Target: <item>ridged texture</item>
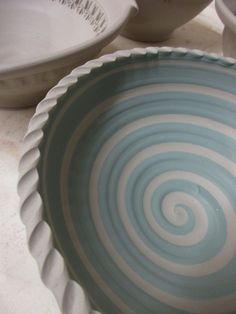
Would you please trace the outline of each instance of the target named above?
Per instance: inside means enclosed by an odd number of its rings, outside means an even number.
[[[84,77],[96,69],[102,67],[108,63],[115,62],[120,59],[125,59],[131,56],[137,58],[146,54],[172,56],[195,60],[203,60],[210,63],[214,62],[225,67],[235,67],[235,60],[231,59],[221,58],[212,54],[205,54],[200,51],[189,51],[181,48],[177,49],[165,48],[148,48],[146,49],[134,49],[130,51],[120,51],[110,55],[104,56],[96,60],[91,61],[80,67],[72,71],[72,73],[63,79],[49,92],[44,100],[39,104],[33,117],[29,125],[28,131],[25,137],[23,148],[23,155],[19,167],[20,176],[19,180],[18,189],[21,201],[21,217],[26,226],[29,245],[32,254],[37,260],[42,279],[46,285],[54,294],[63,313],[64,314],[87,313],[91,313],[91,307],[86,296],[80,286],[70,279],[62,258],[59,252],[54,248],[53,244],[51,231],[49,226],[43,219],[43,206],[41,197],[38,192],[39,176],[37,169],[40,159],[40,152],[38,147],[43,139],[43,129],[48,120],[49,112],[57,105],[57,101],[67,90],[71,86],[79,79]]]
[[[12,108],[34,106],[43,98],[48,90],[58,82],[60,78],[69,73],[73,67],[74,61],[73,63],[56,69],[52,69],[48,71],[43,71],[39,73],[36,73],[24,74],[24,70],[20,75],[16,77],[2,78],[2,80],[0,76],[0,98],[2,106],[8,108]],[[80,64],[78,61],[76,64]]]
[[[60,77],[64,75],[68,72],[71,67],[69,66],[64,66],[62,67],[54,70],[46,71],[39,73],[32,74],[26,75],[23,77],[19,77],[0,80],[0,83],[1,93],[8,92],[8,90],[13,90],[19,88],[25,87],[30,88],[35,88],[39,83],[41,87],[48,86],[48,84],[52,84]]]
[[[79,14],[83,15],[85,19],[89,21],[89,22],[92,26],[94,31],[98,34],[100,34],[106,29],[107,25],[107,18],[104,11],[95,0],[51,0],[53,1],[57,1],[62,4],[67,6],[71,9],[75,9],[78,13]]]

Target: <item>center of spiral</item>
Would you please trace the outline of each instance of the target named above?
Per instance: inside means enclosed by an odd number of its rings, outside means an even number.
[[[156,220],[152,210],[151,211],[153,194],[164,184],[176,179],[177,176],[181,177],[185,176],[185,180],[189,180],[191,174],[181,172],[166,172],[154,178],[147,186],[144,193],[143,206],[145,216],[150,226],[155,233],[167,242],[180,246],[186,246],[195,245],[203,239],[207,233],[208,225],[208,221],[207,214],[203,205],[203,204],[192,195],[183,191],[170,191],[164,196],[160,205],[160,210],[165,220],[174,227],[183,228],[189,223],[190,218],[190,214],[193,216],[194,222],[193,228],[185,234],[177,234],[172,232],[169,226],[164,227]]]
[[[162,203],[162,210],[163,214],[167,221],[173,225],[178,227],[182,226],[186,224],[188,220],[188,216],[186,208],[181,204],[175,202],[180,200],[178,198],[176,201],[175,194],[171,193],[170,195],[166,195]]]

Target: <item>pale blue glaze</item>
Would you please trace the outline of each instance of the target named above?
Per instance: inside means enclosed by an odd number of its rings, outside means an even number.
[[[109,299],[89,273],[75,249],[65,223],[60,195],[60,181],[64,181],[68,187],[69,207],[65,210],[70,212],[79,243],[97,272],[109,287],[134,313],[143,314],[157,313],[176,314],[191,312],[178,308],[150,295],[131,281],[111,257],[100,240],[92,218],[89,197],[89,181],[94,162],[105,142],[116,132],[126,125],[145,117],[168,114],[189,115],[206,118],[229,126],[236,130],[236,73],[221,73],[221,67],[201,68],[178,65],[178,60],[195,60],[194,56],[179,57],[173,54],[172,58],[177,60],[176,65],[155,65],[147,63],[157,59],[155,56],[142,56],[136,62],[145,62],[138,68],[123,69],[97,81],[91,81],[104,73],[133,62],[132,58],[104,66],[86,77],[81,79],[59,100],[59,104],[50,115],[50,119],[44,130],[47,135],[41,145],[42,158],[39,166],[40,172],[46,174],[46,180],[40,179],[40,190],[45,203],[46,216],[56,234],[56,243],[65,257],[72,276],[81,283],[94,303],[103,314],[120,314],[121,310]],[[183,143],[194,144],[219,154],[236,164],[236,139],[222,133],[220,129],[215,131],[208,128],[194,125],[189,120],[184,123],[170,123],[149,125],[133,132],[120,141],[109,154],[100,173],[97,189],[100,214],[106,232],[115,249],[131,269],[137,273],[151,286],[156,287],[173,296],[195,301],[216,299],[236,292],[236,255],[220,270],[204,276],[186,276],[168,271],[147,258],[134,244],[128,235],[119,216],[116,199],[117,195],[117,188],[121,173],[128,161],[142,150],[155,144],[168,143]],[[168,171],[186,171],[206,179],[220,189],[236,210],[235,176],[222,165],[215,162],[208,156],[200,156],[193,153],[181,152],[164,152],[150,157],[136,167],[129,178],[125,194],[127,213],[136,233],[146,246],[158,255],[174,263],[189,266],[207,261],[216,256],[225,245],[227,237],[227,225],[224,210],[214,196],[208,190],[180,177],[162,184],[152,195],[151,208],[154,218],[168,233],[175,235],[189,235],[195,226],[195,220],[191,207],[181,203],[187,214],[187,221],[180,227],[171,224],[163,215],[161,208],[162,198],[174,191],[183,192],[198,200],[205,210],[208,221],[207,233],[201,241],[193,246],[178,246],[168,242],[150,228],[145,216],[142,202],[145,189],[152,179]],[[78,142],[72,155],[68,177],[61,177],[60,173],[65,152],[72,134],[88,112],[113,95],[141,86],[167,83],[180,83],[215,88],[232,94],[235,101],[223,100],[214,95],[205,95],[193,92],[163,92],[133,97],[109,108],[96,119]],[[82,95],[76,96],[87,83],[92,84]],[[60,121],[60,125],[53,133],[51,128],[56,121]],[[198,64],[210,63],[210,59],[204,60]],[[159,59],[172,59],[164,54]],[[63,118],[59,117],[63,110]]]

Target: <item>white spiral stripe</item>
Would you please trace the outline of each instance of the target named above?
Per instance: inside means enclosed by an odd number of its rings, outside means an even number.
[[[183,200],[183,196],[190,196],[186,193],[182,192],[171,192],[166,195],[162,201],[161,208],[163,215],[169,223],[177,227],[179,227],[183,226],[187,223],[188,219],[188,215],[186,209],[181,205],[180,204],[180,200]],[[151,198],[150,201],[150,207],[148,211],[148,208],[146,209],[147,213],[146,215],[150,215],[153,213],[149,213],[149,212],[151,208]],[[152,220],[153,218],[155,219],[154,215],[152,215]],[[154,190],[155,190],[159,187],[156,186]],[[184,200],[184,204],[186,205],[185,198]],[[145,189],[148,191],[149,193],[149,188]],[[145,201],[143,203],[144,207],[145,205]],[[158,207],[157,210],[159,210]],[[144,197],[145,199],[145,194]]]
[[[102,221],[100,215],[100,209],[97,201],[98,199],[97,190],[93,185],[97,185],[97,181],[100,170],[98,164],[94,167],[94,171],[91,176],[90,185],[90,193],[91,211],[96,229],[103,244],[116,264],[126,275],[129,279],[151,296],[177,308],[188,311],[198,313],[208,313],[213,310],[217,314],[216,307],[218,306],[227,308],[228,311],[235,309],[236,303],[236,293],[229,296],[215,299],[195,301],[185,298],[177,297],[163,291],[147,282],[127,264],[116,250],[115,250],[111,241],[107,235]],[[218,193],[219,198],[222,199],[221,205],[224,205],[224,208],[227,215],[228,231],[228,238],[219,258],[219,254],[215,259],[223,259],[223,264],[227,263],[222,253],[224,249],[226,259],[230,260],[234,256],[236,249],[234,244],[234,240],[236,235],[235,225],[236,219],[234,211],[224,194],[216,187],[212,183],[209,187],[209,181],[199,177],[199,184],[202,180],[202,186],[206,188],[215,195]],[[200,268],[205,265],[201,264],[195,266],[198,267],[196,277],[199,277],[200,273],[205,271]],[[178,273],[182,267],[182,274],[184,274],[186,269],[185,269],[179,264]],[[219,269],[219,265],[216,260],[213,260],[213,264]],[[191,269],[189,275],[194,276],[193,269]],[[208,274],[212,270],[207,269],[206,273]],[[165,266],[166,260],[164,260],[163,266]],[[175,264],[170,266],[178,267]],[[230,214],[234,214],[229,219]],[[175,271],[175,268],[170,270]]]
[[[166,195],[162,205],[162,211],[164,212],[164,216],[168,218],[176,225],[176,219],[180,218],[177,224],[179,226],[185,222],[186,222],[186,212],[182,207],[182,210],[177,213],[174,212],[176,204],[176,199],[180,203],[187,205],[188,207],[192,209],[195,219],[195,226],[191,232],[184,235],[171,234],[168,232],[158,224],[151,210],[151,200],[153,192],[163,183],[172,179],[174,180],[177,179],[176,175],[177,173],[172,173],[168,172],[155,178],[149,185],[146,189],[144,196],[143,205],[146,218],[153,230],[160,236],[165,240],[175,245],[182,246],[188,246],[195,245],[203,239],[207,233],[208,227],[208,218],[206,213],[201,203],[186,193],[182,192],[173,192]],[[180,176],[181,172],[177,172]],[[189,176],[191,179],[191,175],[189,172]],[[178,177],[182,179],[182,176]]]
[[[220,99],[225,100],[236,103],[236,95],[225,91],[218,88],[207,87],[202,85],[197,86],[197,84],[190,84],[176,83],[172,84],[160,83],[162,84],[156,83],[158,84],[150,84],[147,86],[141,86],[137,88],[132,89],[130,88],[128,92],[123,92],[117,95],[110,98],[110,99],[99,105],[86,116],[91,118],[95,112],[99,112],[101,108],[106,104],[110,106],[115,104],[115,100],[124,101],[122,100],[128,99],[134,96],[145,95],[154,92],[165,91],[165,90],[170,92],[177,91],[189,92],[198,93],[204,95],[208,95]],[[51,128],[49,136],[50,141],[51,137],[54,133],[61,121],[64,117],[69,107],[80,97],[81,97],[86,90],[93,87],[97,83],[103,79],[113,74],[122,72],[126,70],[139,69],[146,67],[146,61],[145,63],[135,64],[122,66],[117,69],[112,70],[107,73],[103,73],[97,78],[92,80],[87,84],[83,87],[79,88],[77,92],[73,94],[67,103],[63,106],[62,110],[58,113],[57,118]],[[180,66],[192,67],[198,69],[206,69],[210,71],[217,69],[216,73],[223,73],[221,74],[236,76],[236,73],[234,69],[218,66],[215,64],[213,69],[211,64],[187,61],[161,60],[149,62],[149,66],[152,67],[161,65],[166,66],[166,65],[177,66],[182,65]],[[86,120],[85,116],[84,122]],[[80,129],[80,126],[77,127]]]
[[[64,169],[66,169],[67,161],[69,162],[76,146],[79,140],[96,119],[103,113],[108,110],[113,106],[118,106],[121,102],[126,101],[135,97],[144,96],[153,93],[157,94],[163,92],[183,92],[191,94],[191,93],[195,93],[212,97],[216,97],[225,101],[225,100],[236,104],[236,95],[216,89],[207,87],[188,84],[153,84],[151,85],[132,89],[126,92],[123,92],[109,99],[98,105],[94,109],[89,112],[74,131],[68,144],[63,162],[63,173],[67,174]],[[203,117],[186,114],[160,114],[138,120],[140,126],[147,126],[147,121],[150,126],[154,124],[175,123],[194,125],[209,129],[215,131],[232,138],[236,140],[236,130],[228,125]],[[53,131],[57,129],[57,123],[55,123]]]
[[[219,253],[216,263],[215,261],[216,257],[209,261],[203,264],[193,265],[178,265],[167,260],[159,256],[145,245],[136,232],[129,220],[124,196],[128,179],[133,171],[137,166],[148,158],[162,153],[179,152],[187,153],[205,157],[224,167],[229,173],[236,174],[236,168],[234,163],[221,155],[208,149],[197,145],[182,143],[170,143],[166,144],[160,144],[151,146],[145,149],[131,159],[124,168],[120,177],[117,190],[117,203],[120,216],[126,231],[135,245],[151,260],[158,265],[169,271],[187,276],[201,276],[213,273],[222,268],[236,254],[236,246],[228,246],[236,237],[236,215],[230,203],[220,189],[209,181],[197,176],[193,175],[187,179],[198,178],[199,185],[201,181],[202,186],[212,193],[225,212],[227,223],[227,240],[223,250]],[[127,131],[125,127],[111,137],[102,148],[98,154],[91,173],[90,186],[90,201],[92,216],[98,232],[103,243],[107,237],[100,214],[99,204],[97,204],[98,196],[98,191],[97,186],[99,177],[106,159],[112,150],[122,138],[127,135]]]
[[[216,314],[223,311],[217,312],[217,308],[223,308],[227,311],[231,311],[235,309],[236,305],[236,294],[232,294],[225,297],[215,299],[198,301],[174,296],[156,287],[151,286],[124,261],[118,252],[114,248],[108,236],[103,243],[113,259],[118,266],[127,276],[133,282],[151,296],[158,299],[167,304],[174,306],[179,309],[191,312],[208,314],[213,312]],[[132,95],[127,92],[118,95],[97,106],[96,109],[89,113],[74,132],[69,143],[64,157],[61,177],[68,177],[69,165],[76,146],[79,140],[97,117],[114,105],[119,105],[120,101],[128,99],[132,96],[141,96],[150,91],[148,87],[144,89],[142,88],[132,90]],[[236,138],[236,133],[235,129],[221,123],[209,119],[190,115],[167,114],[150,117],[153,119],[151,124],[174,123],[181,123],[203,127],[207,128],[214,131],[219,132],[234,139]],[[67,226],[78,253],[81,257],[85,265],[91,264],[85,256],[81,256],[81,248],[77,241],[77,235],[73,221],[69,211],[65,210],[64,212],[66,219]],[[200,87],[194,88],[194,86],[192,91],[211,96],[217,95],[221,100],[235,101],[235,95],[226,92],[216,95],[219,93],[216,89],[206,88],[202,91]],[[61,189],[66,192],[61,193],[64,209],[69,208],[68,191],[62,179],[61,185]],[[171,84],[164,84],[162,85],[153,85],[151,89],[153,92],[164,91],[171,91]],[[97,273],[96,281],[104,287],[108,294],[112,293],[107,285]],[[104,227],[98,219],[96,227],[99,235],[104,231]],[[187,92],[191,86],[180,84],[177,87],[179,91],[183,91],[184,86]],[[116,298],[116,303],[120,308],[124,308],[125,304],[120,300]],[[147,125],[147,121],[145,117],[143,120],[143,125]],[[122,140],[122,138],[119,139],[116,134],[116,140]],[[130,124],[127,133],[128,135],[130,131]],[[93,219],[96,221],[96,212]],[[139,127],[143,127],[138,121]],[[91,183],[94,179],[91,176]]]
[[[145,245],[136,233],[136,232],[129,220],[125,203],[124,196],[128,179],[134,168],[129,168],[131,161],[130,164],[125,167],[120,178],[118,190],[118,201],[121,218],[126,230],[136,247],[146,255],[150,260],[168,271],[187,276],[198,277],[208,275],[217,271],[224,267],[236,254],[236,246],[234,242],[236,235],[236,214],[234,209],[222,191],[210,181],[196,174],[187,172],[179,171],[167,172],[161,177],[156,178],[163,182],[170,179],[181,178],[193,183],[208,190],[209,193],[217,200],[224,212],[227,225],[227,238],[224,246],[217,256],[215,256],[211,259],[205,262],[193,265],[186,265],[176,264],[165,259],[159,256]],[[200,219],[197,222],[202,234],[205,233],[205,227],[207,224],[207,217],[204,217],[205,221],[203,221],[203,231],[201,231],[201,225],[202,223]],[[180,236],[176,236],[178,245],[183,244],[178,242]],[[199,241],[200,240],[198,235],[196,233],[195,235]],[[139,162],[142,162],[141,158]],[[194,242],[194,239],[190,240]]]

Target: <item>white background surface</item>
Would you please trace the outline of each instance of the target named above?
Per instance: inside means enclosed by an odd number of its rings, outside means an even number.
[[[36,263],[31,256],[27,248],[25,229],[19,217],[19,204],[16,190],[17,178],[17,169],[20,156],[21,143],[29,121],[34,112],[34,108],[24,110],[0,110],[0,314],[56,314],[60,313],[59,309],[53,296],[50,291],[46,289],[40,279]],[[213,4],[193,20],[175,32],[169,41],[161,43],[161,46],[179,46],[204,50],[211,52],[221,53],[221,35],[223,26],[217,16]],[[109,53],[119,49],[127,49],[140,46],[144,47],[148,45],[142,43],[134,42],[125,38],[119,37],[103,50],[101,54]],[[158,43],[151,45],[158,46]]]

